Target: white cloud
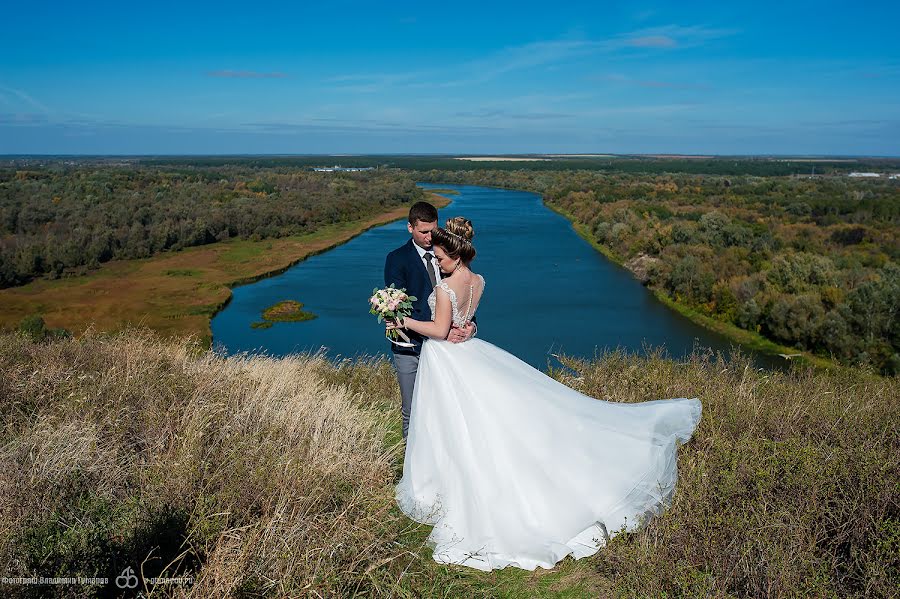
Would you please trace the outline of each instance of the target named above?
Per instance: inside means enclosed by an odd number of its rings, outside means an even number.
[[[349,84],[340,86],[339,90],[355,93],[376,93],[394,87],[438,89],[464,87],[485,83],[509,73],[564,64],[575,59],[595,55],[609,55],[628,51],[643,50],[673,51],[701,45],[709,41],[735,34],[734,30],[718,29],[701,26],[682,26],[673,24],[664,26],[640,29],[601,40],[571,38],[539,41],[503,48],[479,59],[459,63],[428,71],[386,74],[350,74],[325,79],[328,83]]]

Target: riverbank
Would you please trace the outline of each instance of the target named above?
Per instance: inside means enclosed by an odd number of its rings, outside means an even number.
[[[195,336],[205,348],[211,344],[210,320],[230,302],[232,288],[279,274],[311,256],[327,251],[352,239],[368,230],[406,217],[409,207],[403,206],[367,219],[329,225],[306,235],[256,241],[235,239],[158,255],[147,259],[107,262],[89,275],[55,280],[42,279],[23,286],[0,290],[0,328],[13,329],[27,316],[38,313],[49,327],[64,328],[78,336],[91,327],[98,331],[116,332],[131,326],[146,327],[168,337]],[[446,207],[452,200],[429,192],[429,200],[439,208]]]
[[[792,355],[791,360],[819,368],[833,369],[841,366],[836,362],[797,348],[780,345],[756,333],[710,317],[677,302],[660,290],[646,287],[659,301],[691,321],[732,341],[755,351],[775,356],[782,354]],[[578,223],[572,214],[544,200],[545,206],[568,220],[577,234],[610,261],[633,274],[625,265],[624,259],[609,248],[597,242],[584,225]]]

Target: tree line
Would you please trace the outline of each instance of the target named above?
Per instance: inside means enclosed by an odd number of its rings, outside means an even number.
[[[21,285],[41,276],[52,278],[82,274],[109,260],[144,258],[163,252],[236,238],[254,240],[310,233],[324,225],[366,218],[425,197],[410,178],[393,171],[374,171],[355,173],[320,173],[284,168],[250,168],[242,166],[202,167],[187,165],[176,168],[161,166],[51,166],[34,169],[0,169],[0,288]]]
[[[869,364],[887,373],[900,373],[900,182],[884,180],[854,180],[842,178],[735,177],[683,175],[641,175],[577,172],[519,171],[419,172],[413,176],[422,181],[487,185],[540,192],[548,204],[567,214],[648,286],[697,311],[779,342],[852,364]]]

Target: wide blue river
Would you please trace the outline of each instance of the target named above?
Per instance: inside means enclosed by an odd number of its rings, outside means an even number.
[[[690,353],[695,345],[727,353],[731,342],[698,326],[657,301],[629,272],[609,261],[578,236],[568,221],[544,206],[539,195],[528,192],[471,186],[421,185],[425,188],[457,189],[451,204],[440,211],[439,223],[459,214],[472,220],[476,233],[474,241],[478,254],[470,268],[486,277],[486,290],[478,312],[478,336],[541,368],[556,363],[554,353],[590,358],[611,348],[643,353],[649,348],[663,346],[670,357],[678,358]],[[233,301],[211,321],[214,348],[221,353],[258,352],[277,356],[324,349],[330,357],[341,358],[388,353],[383,327],[368,312],[367,301],[374,287],[382,286],[385,254],[409,240],[405,219],[367,231],[348,242],[322,254],[313,256],[279,275],[233,289]],[[278,322],[268,329],[252,329],[250,324],[261,319],[261,311],[281,300],[298,300],[319,318],[303,322]],[[776,359],[745,350],[760,367],[779,366]]]

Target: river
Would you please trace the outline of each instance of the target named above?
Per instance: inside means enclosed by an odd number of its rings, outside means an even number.
[[[614,348],[643,353],[649,348],[664,347],[669,357],[680,358],[690,353],[695,346],[728,353],[731,341],[699,326],[659,302],[628,271],[606,259],[578,235],[567,220],[544,206],[539,195],[529,192],[482,187],[421,184],[424,189],[457,189],[450,205],[440,210],[439,224],[450,217],[462,215],[474,222],[477,256],[470,268],[486,277],[485,295],[478,309],[478,337],[499,346],[540,369],[556,363],[554,353],[589,358]],[[369,314],[367,301],[374,287],[382,286],[385,254],[409,240],[405,220],[374,228],[333,249],[311,257],[279,275],[233,289],[232,302],[212,319],[213,348],[222,353],[257,352],[280,357],[295,352],[322,351],[334,359],[388,353],[383,327]],[[264,309],[282,300],[297,300],[318,317],[306,322],[278,322],[268,329],[251,329]],[[779,358],[744,349],[759,367],[779,367]]]

